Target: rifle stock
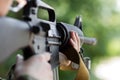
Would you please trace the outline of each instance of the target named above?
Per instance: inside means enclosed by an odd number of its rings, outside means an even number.
[[[8,57],[12,53],[19,49],[28,45],[29,44],[30,36],[29,27],[27,23],[22,21],[11,18],[6,17],[2,17],[1,19],[0,17],[0,52],[1,56],[0,61],[2,61]]]

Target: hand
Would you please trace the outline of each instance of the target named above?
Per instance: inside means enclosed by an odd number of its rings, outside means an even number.
[[[68,61],[68,59],[63,53],[59,52],[59,58],[60,66],[69,66],[71,62],[69,59]]]
[[[76,49],[77,52],[80,52],[80,47],[81,49],[80,43],[80,39],[77,33],[73,31],[71,31],[70,34],[71,38],[70,39],[70,44],[74,47],[72,48]]]
[[[15,0],[19,3],[18,4],[16,7],[12,7],[10,8],[13,12],[17,12],[23,8],[27,3],[27,1],[25,0]]]
[[[77,33],[73,31],[71,31],[70,34],[70,41],[69,43],[79,54],[80,50],[80,39]],[[60,66],[69,66],[71,62],[63,53],[59,53],[59,56]]]
[[[16,0],[19,4],[24,6],[24,4],[25,6],[27,2],[25,1],[27,0]]]
[[[33,56],[27,60],[25,61],[23,61],[23,57],[19,55],[18,54],[17,59],[15,71],[15,76],[16,78],[22,75],[28,75],[38,80],[53,80],[53,75],[52,71],[51,66],[48,62],[50,58],[50,54],[48,53],[42,53],[44,54],[40,54]]]

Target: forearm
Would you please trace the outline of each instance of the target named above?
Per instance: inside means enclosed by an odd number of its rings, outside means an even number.
[[[79,64],[75,64],[74,62],[74,65],[71,61],[71,64],[68,66],[60,66],[60,69],[63,70],[76,70],[77,72],[76,79],[74,80],[89,80],[89,72],[84,62],[83,61],[82,57],[79,55],[79,61],[80,59],[79,63],[80,62]]]

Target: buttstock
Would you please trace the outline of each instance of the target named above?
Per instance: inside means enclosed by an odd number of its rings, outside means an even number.
[[[0,61],[4,60],[6,58],[11,54],[19,49],[28,45],[29,44],[30,36],[29,27],[27,23],[22,21],[11,18],[5,17],[4,17],[0,19],[0,52],[1,56]]]

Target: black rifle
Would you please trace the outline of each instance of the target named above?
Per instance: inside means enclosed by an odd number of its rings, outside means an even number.
[[[41,38],[37,40],[44,42],[42,43],[44,44],[35,46],[39,49],[41,49],[38,52],[33,51],[31,55],[25,54],[24,53],[25,58],[27,58],[33,54],[36,54],[42,51],[42,52],[47,51],[52,53],[51,63],[53,68],[57,66],[59,62],[58,53],[60,48],[60,51],[64,50],[64,47],[65,49],[67,45],[68,47],[68,42],[70,38],[70,31],[74,31],[77,32],[81,40],[80,39],[82,45],[83,44],[89,44],[94,45],[96,43],[96,39],[94,38],[92,38],[84,37],[84,35],[82,31],[82,22],[81,17],[77,17],[75,21],[75,24],[73,25],[68,24],[63,22],[57,23],[56,22],[56,18],[55,13],[53,8],[46,4],[41,1],[35,0],[27,0],[27,4],[24,8],[23,13],[23,20],[25,21],[29,24],[30,30],[34,35],[33,41],[31,42],[35,43],[32,45],[38,44],[34,39],[38,37],[39,38]],[[38,13],[39,8],[40,9],[43,9],[47,11],[49,16],[49,20],[43,20],[37,17]],[[74,61],[77,61],[75,60],[70,57],[68,58],[76,63],[79,63]],[[44,33],[44,35],[39,34],[41,33]],[[42,49],[39,48],[43,47]],[[69,56],[68,54],[67,56]]]

